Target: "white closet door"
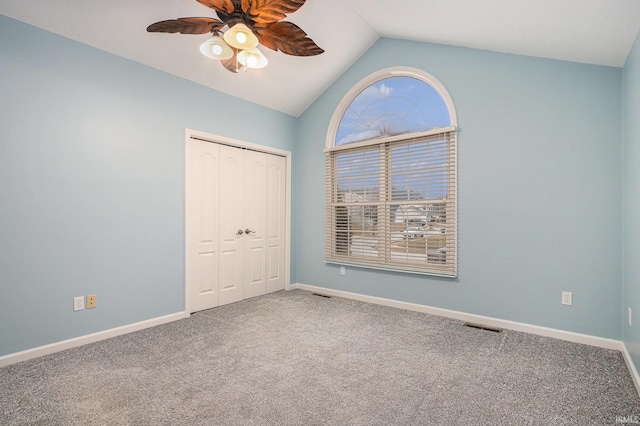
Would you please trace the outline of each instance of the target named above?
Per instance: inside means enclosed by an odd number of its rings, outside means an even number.
[[[191,304],[191,310],[196,311],[210,308],[218,305],[218,278],[219,239],[218,232],[219,214],[218,210],[219,188],[219,145],[196,140],[191,140],[188,176],[189,188],[187,230],[187,278],[190,282]]]
[[[266,289],[265,285],[266,271],[265,267],[266,259],[266,238],[267,204],[267,172],[268,166],[267,161],[270,156],[266,154],[247,150],[245,154],[245,224],[247,232],[244,237],[246,246],[244,293],[244,299],[265,294]]]
[[[286,206],[286,162],[284,157],[270,155],[268,158],[266,207],[267,213],[266,248],[266,293],[284,290],[285,286],[285,234],[286,214],[285,210]]]
[[[218,201],[220,213],[219,223],[220,243],[219,268],[219,305],[222,305],[239,301],[243,299],[243,281],[244,233],[239,235],[239,230],[245,230],[245,213],[244,202],[245,198],[244,151],[237,148],[220,145],[220,184]]]
[[[284,157],[192,139],[189,146],[189,157],[187,175],[187,278],[190,289],[190,311],[194,312],[285,289],[286,161]]]

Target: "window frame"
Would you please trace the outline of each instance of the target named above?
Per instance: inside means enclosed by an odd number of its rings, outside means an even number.
[[[457,117],[450,94],[439,81],[429,74],[421,70],[407,67],[393,67],[376,72],[363,79],[346,94],[334,112],[327,134],[325,150],[325,184],[326,190],[325,263],[362,267],[370,269],[387,270],[453,278],[457,276]],[[389,167],[389,160],[384,152],[399,144],[418,142],[432,137],[450,138],[448,165],[448,195],[451,199],[451,206],[447,207],[446,231],[452,233],[452,237],[446,239],[446,250],[451,253],[446,255],[445,267],[429,267],[429,258],[428,243],[425,237],[425,260],[423,265],[418,262],[411,262],[401,265],[391,260],[390,254],[391,240],[391,219],[388,212],[382,213],[384,231],[381,226],[377,231],[379,240],[378,256],[366,259],[349,254],[338,255],[338,246],[341,232],[336,224],[337,208],[345,208],[344,203],[337,200],[337,160],[339,153],[371,148],[380,150],[381,160],[381,167]],[[451,126],[419,132],[336,145],[337,132],[342,118],[356,97],[369,87],[389,77],[411,77],[430,85],[441,96],[449,112]],[[393,200],[387,195],[387,199],[364,203],[383,205],[385,210],[392,205],[403,204]],[[388,185],[392,177],[389,171],[383,174],[385,182],[379,184]],[[378,207],[378,217],[382,210]],[[420,202],[427,203],[428,199]]]

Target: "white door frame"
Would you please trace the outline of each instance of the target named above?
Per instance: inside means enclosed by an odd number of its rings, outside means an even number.
[[[286,163],[285,216],[285,286],[285,291],[290,290],[290,256],[291,222],[291,152],[275,148],[260,145],[202,132],[190,129],[186,129],[185,134],[185,215],[184,231],[185,230],[184,250],[185,302],[185,312],[190,316],[190,281],[188,264],[187,235],[189,216],[188,207],[190,204],[189,196],[190,192],[188,187],[189,183],[190,159],[190,146],[189,141],[193,138],[214,143],[252,150],[265,153],[285,157]]]

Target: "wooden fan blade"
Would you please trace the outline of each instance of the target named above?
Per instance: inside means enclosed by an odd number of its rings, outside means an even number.
[[[237,61],[237,56],[238,50],[234,48],[232,48],[234,52],[234,54],[231,58],[224,60],[220,61],[224,68],[231,72],[236,73],[243,67],[243,65]]]
[[[257,26],[265,26],[268,24],[274,23],[285,18],[287,13],[292,13],[296,11],[304,4],[306,0],[242,0],[241,5],[243,11],[250,19],[254,21]]]
[[[170,33],[193,34],[203,34],[221,30],[225,24],[221,21],[213,18],[195,17],[190,18],[181,18],[173,20],[167,20],[158,22],[151,25],[147,28],[147,32],[161,32]]]
[[[256,34],[261,45],[276,51],[295,56],[313,56],[318,55],[324,52],[323,48],[318,47],[312,39],[308,38],[306,33],[296,25],[290,22],[283,21],[275,23],[264,28],[256,28]]]
[[[196,0],[200,3],[208,7],[213,9],[217,12],[221,12],[225,14],[231,14],[234,10],[234,5],[232,0]]]

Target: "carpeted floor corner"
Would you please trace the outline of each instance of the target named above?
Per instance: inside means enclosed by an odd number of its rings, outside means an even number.
[[[0,425],[459,425],[616,425],[623,418],[640,419],[640,399],[620,352],[510,331],[496,333],[464,327],[461,322],[430,315],[374,305],[341,298],[323,298],[301,290],[276,293],[194,314],[190,318],[36,359],[0,369]]]

